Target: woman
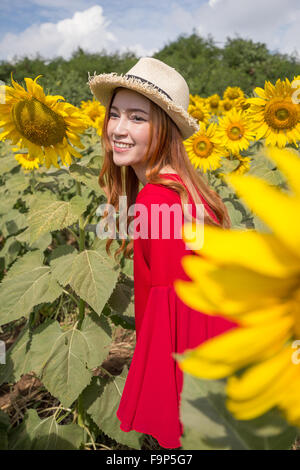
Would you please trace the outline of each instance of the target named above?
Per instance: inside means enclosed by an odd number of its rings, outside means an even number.
[[[113,73],[89,77],[89,83],[92,93],[107,108],[102,131],[102,142],[105,154],[103,167],[99,176],[99,183],[106,191],[109,203],[118,209],[120,196],[126,194],[128,207],[134,204],[145,209],[128,216],[128,226],[134,217],[134,239],[127,244],[124,238],[115,255],[123,252],[125,257],[129,257],[134,253],[134,275],[136,346],[117,413],[121,429],[126,432],[133,430],[154,436],[163,448],[177,448],[181,446],[180,438],[183,428],[180,418],[180,398],[183,385],[183,374],[171,353],[182,353],[187,349],[193,349],[205,340],[236,326],[233,322],[220,317],[212,317],[187,307],[176,295],[173,286],[174,279],[190,280],[183,270],[181,263],[181,257],[193,253],[175,233],[175,224],[178,220],[178,213],[172,212],[173,205],[184,209],[183,204],[190,203],[192,208],[191,217],[197,217],[195,204],[204,204],[204,223],[230,228],[230,220],[225,206],[219,196],[209,188],[202,176],[195,171],[189,159],[182,141],[188,138],[198,130],[198,124],[187,112],[189,101],[189,88],[183,77],[173,68],[154,58],[144,57],[124,76]],[[163,213],[162,225],[156,216],[155,225],[152,209],[157,204],[170,210]],[[163,235],[163,225],[169,215],[171,223],[170,234],[166,239]],[[148,238],[140,234],[148,224]],[[182,227],[185,214],[182,209],[179,216]],[[158,222],[158,236],[151,236]],[[140,181],[144,187],[139,191]],[[113,240],[107,242],[108,249]]]

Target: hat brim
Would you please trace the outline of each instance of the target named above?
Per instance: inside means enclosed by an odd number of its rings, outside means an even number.
[[[96,72],[95,75],[89,78],[88,84],[93,94],[106,108],[108,104],[115,88],[119,87],[124,87],[138,92],[151,100],[162,108],[178,126],[184,140],[190,137],[199,130],[198,122],[187,112],[182,107],[175,104],[166,96],[157,90],[155,86],[141,81],[132,77],[126,78],[126,76],[113,73],[96,75]]]

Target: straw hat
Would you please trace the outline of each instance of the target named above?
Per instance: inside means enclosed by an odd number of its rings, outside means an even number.
[[[108,104],[114,89],[117,87],[125,87],[140,93],[148,98],[161,107],[177,125],[181,133],[184,141],[200,129],[198,123],[187,111],[189,103],[189,88],[184,78],[173,68],[161,61],[157,59],[149,57],[142,57],[138,61],[125,75],[118,75],[115,73],[101,74],[92,76],[88,73],[88,84],[94,96],[106,107]]]

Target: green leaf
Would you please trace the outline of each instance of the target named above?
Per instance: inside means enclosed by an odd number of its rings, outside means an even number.
[[[0,218],[0,230],[1,230],[4,237],[7,237],[14,234],[23,228],[24,228],[28,225],[24,214],[15,209],[12,209]]]
[[[9,349],[6,354],[6,364],[0,364],[0,384],[9,382],[16,383],[20,379],[22,375],[31,372],[30,355],[30,341],[31,341],[29,328],[27,324],[22,330],[17,339],[14,343]]]
[[[31,363],[32,369],[40,378],[44,385],[51,394],[60,400],[64,407],[68,407],[76,400],[84,388],[89,384],[92,377],[92,369],[100,365],[107,356],[109,352],[109,346],[111,342],[111,330],[107,320],[104,316],[99,317],[93,313],[83,319],[82,330],[78,330],[75,325],[67,331],[63,331],[60,327],[58,322],[54,320],[42,324],[34,331],[31,348]]]
[[[17,260],[13,268],[13,276],[6,276],[0,285],[0,303],[1,307],[0,318],[0,324],[4,324],[15,320],[23,316],[28,316],[35,305],[47,302],[53,302],[62,293],[62,289],[51,274],[51,270],[49,266],[41,265],[38,261],[39,255],[32,251],[26,258]]]
[[[77,221],[79,217],[86,209],[88,202],[80,196],[74,196],[69,202],[56,200],[53,196],[41,194],[33,200],[27,218],[29,228],[30,244],[35,241],[45,233],[56,230],[60,230],[71,225]]]
[[[21,244],[17,241],[15,237],[9,237],[5,242],[4,246],[0,252],[0,259],[4,260],[4,268],[7,269],[7,268],[16,258],[20,250],[21,246]]]
[[[116,415],[116,412],[119,406],[128,373],[128,369],[125,365],[121,374],[117,376],[108,378],[93,377],[91,384],[84,390],[82,395],[84,406],[87,412],[96,424],[106,435],[120,443],[136,449],[141,449],[141,437],[144,435],[133,430],[126,433],[120,429],[120,421]]]
[[[250,420],[236,420],[226,407],[225,386],[226,380],[202,380],[184,372],[184,383],[181,400],[180,418],[184,427],[184,434],[181,439],[183,449],[208,450],[258,450],[283,449],[288,450],[293,443],[297,434],[297,429],[288,425],[275,409],[270,412],[258,418]]]
[[[19,164],[12,154],[11,155],[3,156],[1,157],[0,174],[2,175],[9,172],[14,168],[17,166],[19,166]]]
[[[243,218],[243,215],[241,211],[236,209],[231,201],[225,201],[225,204],[228,210],[232,226],[232,228],[239,226],[240,226],[241,222]]]
[[[24,175],[23,173],[19,173],[19,174],[14,175],[7,180],[5,184],[6,189],[11,193],[18,194],[18,193],[22,193],[30,184],[30,182],[28,176]]]
[[[123,277],[122,280],[117,283],[110,298],[109,297],[108,304],[111,309],[113,314],[128,315],[134,318],[134,284],[132,280],[128,278]]]
[[[13,429],[9,434],[9,450],[75,450],[79,448],[83,440],[83,429],[74,423],[63,425],[59,425],[56,421],[54,415],[42,420],[39,417],[35,409],[27,409],[24,421],[18,427]]]
[[[103,249],[99,250],[85,250],[77,254],[70,254],[56,259],[50,263],[52,268],[53,275],[62,286],[69,284],[79,297],[86,301],[99,315],[104,307],[113,290],[118,278],[119,270],[118,264],[114,266]]]
[[[52,237],[50,233],[45,233],[34,242],[30,244],[30,232],[29,228],[28,228],[14,238],[18,241],[27,244],[30,249],[38,249],[42,251],[45,251],[51,243],[52,241]]]
[[[82,165],[78,163],[73,163],[69,168],[70,175],[77,181],[83,183],[88,187],[96,192],[96,194],[101,194],[105,195],[103,190],[98,183],[99,169],[95,168],[90,168]]]

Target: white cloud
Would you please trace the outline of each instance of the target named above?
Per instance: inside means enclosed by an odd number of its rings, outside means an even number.
[[[299,38],[300,9],[299,0],[258,0],[200,0],[173,0],[169,4],[147,0],[139,4],[130,0],[111,0],[107,2],[95,0],[105,6],[95,5],[91,6],[93,0],[53,0],[50,8],[48,0],[27,0],[43,13],[43,18],[52,18],[59,5],[59,17],[52,21],[33,25],[18,34],[7,33],[0,41],[1,58],[11,59],[14,55],[33,57],[38,52],[44,57],[49,59],[60,55],[68,59],[74,50],[79,46],[88,52],[99,52],[104,48],[108,53],[132,51],[139,57],[145,55],[149,56],[162,48],[169,42],[177,39],[180,34],[190,34],[194,27],[204,38],[211,34],[219,46],[223,45],[227,37],[233,38],[237,36],[266,44],[269,49],[292,54],[296,50],[300,51]]]
[[[272,50],[277,49],[281,52],[291,53],[297,49],[300,53],[299,34],[300,5],[298,0],[287,0],[283,3],[282,0],[245,0],[241,1],[231,0],[209,0],[209,2],[202,5],[191,16],[199,34],[206,35],[211,34],[218,41],[222,43],[229,37],[233,38],[237,35],[246,39],[251,39],[256,42],[264,42]]]
[[[112,44],[117,43],[117,38],[111,33],[109,25],[110,23],[103,15],[103,10],[101,6],[94,6],[82,12],[76,12],[72,17],[53,23],[34,24],[19,34],[7,33],[2,39],[0,43],[1,54],[9,60],[15,55],[19,56],[26,55],[33,58],[38,51],[43,57],[52,58],[60,55],[68,59],[74,50],[79,46],[89,52],[98,52],[103,48],[110,49]]]

